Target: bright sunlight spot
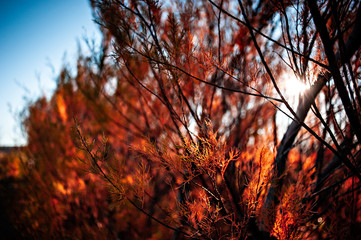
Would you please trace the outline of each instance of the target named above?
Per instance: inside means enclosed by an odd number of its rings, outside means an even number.
[[[284,74],[282,81],[283,83],[283,89],[284,89],[287,96],[291,98],[298,97],[298,96],[303,94],[308,88],[309,90],[309,85],[303,82],[297,78],[294,74],[290,73],[288,74]]]

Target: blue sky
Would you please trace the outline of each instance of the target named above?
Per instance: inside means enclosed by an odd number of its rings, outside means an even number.
[[[82,43],[84,37],[95,40],[99,43],[100,35],[98,27],[92,20],[90,5],[87,0],[10,0],[8,1],[0,1],[0,145],[14,145],[25,144],[26,140],[21,132],[20,123],[17,116],[29,100],[33,100],[43,95],[50,96],[55,86],[55,79],[63,63],[74,63],[76,59],[78,42]]]

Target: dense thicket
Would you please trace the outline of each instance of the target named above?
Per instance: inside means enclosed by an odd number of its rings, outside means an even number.
[[[361,235],[360,155],[361,121],[360,73],[361,13],[359,1],[226,1],[150,1],[91,0],[94,16],[104,36],[100,47],[89,44],[90,56],[79,55],[76,66],[71,69],[64,67],[57,80],[56,90],[50,99],[42,98],[29,105],[23,121],[29,144],[20,151],[3,157],[1,162],[2,186],[10,192],[3,202],[8,207],[7,220],[25,238],[185,239],[359,239]],[[295,79],[308,87],[294,89]]]

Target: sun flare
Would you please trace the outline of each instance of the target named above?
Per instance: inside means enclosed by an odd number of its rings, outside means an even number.
[[[285,93],[290,97],[297,97],[304,94],[305,91],[309,89],[309,85],[301,81],[292,74],[288,74],[284,76],[283,86],[285,90]]]

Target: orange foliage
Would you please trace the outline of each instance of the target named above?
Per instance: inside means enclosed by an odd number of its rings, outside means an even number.
[[[18,238],[33,239],[301,239],[342,239],[342,232],[348,232],[347,239],[360,235],[361,218],[359,182],[345,159],[358,169],[360,159],[359,142],[355,141],[354,130],[343,116],[342,106],[335,88],[330,81],[319,98],[312,102],[312,115],[304,121],[301,117],[302,110],[311,96],[299,99],[300,107],[293,109],[292,103],[276,95],[276,88],[283,73],[289,70],[305,81],[316,81],[311,77],[326,70],[321,67],[326,61],[320,47],[321,42],[313,25],[308,24],[313,19],[305,2],[279,1],[220,1],[213,4],[206,1],[180,1],[176,2],[91,0],[96,20],[100,23],[104,39],[100,47],[90,45],[90,56],[79,55],[75,69],[71,71],[65,67],[60,74],[54,94],[48,99],[43,97],[29,104],[23,116],[23,124],[29,143],[17,152],[0,156],[0,185],[9,220],[19,234]],[[356,12],[336,1],[349,23],[355,22]],[[285,122],[278,117],[284,113],[292,117],[291,132],[282,128]],[[319,6],[322,11],[333,8],[332,4]],[[291,19],[284,15],[297,11],[297,17]],[[356,79],[360,78],[356,70],[353,74],[344,73]],[[352,59],[347,71],[358,64]],[[274,37],[276,41],[271,41],[262,34]],[[244,23],[247,19],[253,28]],[[286,142],[285,149],[279,148]],[[285,136],[278,140],[285,130]],[[265,66],[272,72],[265,71]]]

